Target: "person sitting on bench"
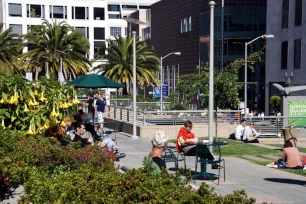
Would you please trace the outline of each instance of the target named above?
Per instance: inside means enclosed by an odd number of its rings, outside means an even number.
[[[178,134],[176,141],[176,148],[178,152],[183,152],[185,156],[196,156],[196,145],[199,141],[199,140],[191,130],[192,128],[192,122],[188,120],[184,122],[184,127],[181,127]],[[208,148],[207,150],[207,154],[199,154],[199,157],[204,158],[202,159],[214,160],[214,158]],[[218,168],[218,165],[212,165],[213,170],[214,169]]]

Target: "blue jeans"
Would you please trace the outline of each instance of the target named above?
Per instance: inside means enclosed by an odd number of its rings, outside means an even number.
[[[281,168],[286,168],[286,162],[285,162],[281,159],[278,160],[278,166],[279,164]]]
[[[110,138],[104,138],[103,141],[107,141],[107,145],[108,149],[111,149],[118,150],[118,148],[115,142]]]

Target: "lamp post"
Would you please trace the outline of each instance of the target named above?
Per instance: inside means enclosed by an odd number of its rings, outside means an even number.
[[[244,97],[244,116],[246,119],[247,115],[247,49],[248,45],[261,38],[262,39],[269,39],[274,38],[274,35],[270,34],[268,35],[264,34],[266,35],[262,35],[256,38],[249,42],[246,42],[245,45],[245,81],[244,86],[245,90]]]
[[[164,84],[163,75],[162,60],[171,55],[175,55],[180,56],[181,54],[181,52],[173,52],[171,53],[170,53],[163,57],[160,57],[160,112],[164,111],[163,110],[163,104],[162,106],[163,98],[163,82]]]
[[[208,121],[209,125],[208,128],[209,142],[212,143],[213,141],[213,113],[214,103],[213,105],[214,99],[214,54],[214,11],[215,1],[211,1],[209,2],[210,8],[210,48],[209,67],[209,106]]]
[[[134,31],[132,32],[133,40],[133,132],[132,139],[138,139],[137,134],[137,108],[136,93],[137,95],[136,88],[136,82],[137,84],[136,76],[137,78],[136,71],[136,33],[137,35],[136,31]],[[131,24],[144,25],[145,23],[133,18],[128,17],[122,18],[128,22],[126,23],[130,23],[130,27],[131,29]]]

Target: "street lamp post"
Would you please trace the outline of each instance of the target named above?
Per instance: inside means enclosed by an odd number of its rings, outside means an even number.
[[[134,139],[138,138],[137,135],[137,117],[136,119],[137,114],[136,97],[136,33],[134,30],[132,34],[133,36],[133,134],[132,138]]]
[[[256,38],[249,42],[246,42],[245,45],[245,81],[244,86],[245,90],[244,97],[244,116],[246,119],[247,115],[247,49],[248,45],[261,38],[262,39],[269,39],[274,38],[274,35],[269,34],[269,35],[264,34],[266,35],[262,35]]]
[[[213,125],[214,127],[213,120],[213,113],[214,103],[213,105],[214,99],[214,11],[215,1],[211,1],[209,2],[210,8],[210,49],[209,68],[209,107],[208,120],[209,124],[208,128],[209,142],[212,143],[213,141]]]
[[[162,63],[163,59],[164,59],[169,56],[171,55],[175,55],[180,56],[181,54],[181,52],[173,52],[171,53],[170,53],[163,57],[160,57],[160,112],[164,111],[163,110],[163,104],[162,106],[163,100],[163,82],[164,84],[163,75],[163,70],[162,66],[163,67]]]

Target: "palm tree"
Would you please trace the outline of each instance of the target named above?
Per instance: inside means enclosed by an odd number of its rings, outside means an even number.
[[[117,36],[114,41],[112,40],[107,40],[108,46],[105,51],[108,53],[102,57],[108,62],[95,68],[103,72],[103,75],[112,79],[118,82],[126,85],[128,93],[130,90],[131,84],[133,80],[133,41],[132,37],[125,37]],[[140,41],[137,38],[136,51],[136,73],[137,82],[141,87],[159,83],[158,82],[158,78],[156,74],[159,69],[159,59],[156,54],[152,46],[147,45],[146,42]]]
[[[85,56],[89,54],[89,49],[90,45],[88,40],[65,22],[56,23],[58,22],[49,23],[47,20],[44,20],[41,26],[32,27],[30,32],[25,37],[26,42],[22,45],[29,48],[28,52],[23,54],[21,58],[24,64],[25,69],[38,72],[45,69],[45,73],[49,73],[54,76],[59,72],[61,61],[62,60],[64,76],[67,80],[68,74],[72,74],[73,76],[85,74],[88,70],[92,62]]]
[[[18,65],[18,57],[19,51],[18,49],[21,43],[21,41],[18,34],[12,32],[12,28],[7,29],[2,32],[2,30],[4,26],[3,24],[0,24],[0,72],[9,72],[13,73],[17,71],[18,71],[19,66]]]

